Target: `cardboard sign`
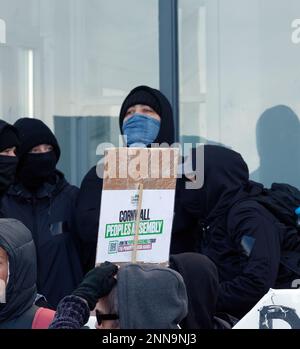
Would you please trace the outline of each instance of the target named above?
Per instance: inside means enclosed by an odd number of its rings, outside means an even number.
[[[256,304],[254,308],[241,319],[232,329],[300,329],[300,289],[282,289],[278,290],[270,289],[268,293]]]
[[[106,149],[104,164],[104,177],[99,224],[96,264],[106,261],[117,263],[135,262],[156,263],[168,263],[174,206],[178,159],[179,154],[177,149],[120,148]]]

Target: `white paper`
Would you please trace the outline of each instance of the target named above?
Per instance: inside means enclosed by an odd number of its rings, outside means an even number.
[[[105,261],[116,262],[131,262],[135,228],[135,219],[130,216],[137,210],[138,190],[102,190],[101,209],[99,227],[97,253],[96,263],[101,263]],[[169,259],[169,255],[174,205],[175,190],[143,190],[142,203],[142,211],[143,218],[140,222],[140,230],[137,257],[137,262],[154,263],[166,263]]]
[[[235,325],[233,329],[296,329],[300,329],[300,289],[279,289],[281,290],[270,289],[268,293],[255,305],[252,310],[248,313]]]

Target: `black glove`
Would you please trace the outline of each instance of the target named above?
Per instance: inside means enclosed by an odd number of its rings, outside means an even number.
[[[99,298],[101,298],[109,294],[115,285],[117,281],[113,276],[117,274],[118,268],[117,266],[109,262],[105,262],[99,266],[94,268],[86,274],[83,280],[73,293],[73,295],[80,297],[86,300],[91,311],[94,309]]]

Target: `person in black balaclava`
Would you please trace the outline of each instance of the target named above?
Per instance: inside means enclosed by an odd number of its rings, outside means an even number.
[[[44,182],[51,183],[55,183],[56,179],[56,165],[60,156],[60,150],[56,138],[47,126],[41,120],[23,118],[18,120],[15,125],[20,134],[21,144],[17,153],[19,158],[18,173],[17,172],[18,180],[27,188],[31,191],[36,191],[41,187]]]
[[[297,234],[288,234],[276,218],[265,208],[254,199],[262,192],[263,188],[261,184],[249,181],[249,172],[246,164],[239,153],[223,147],[210,145],[204,145],[204,184],[201,189],[187,190],[181,197],[181,204],[183,209],[192,219],[198,219],[198,241],[194,241],[197,251],[209,257],[216,265],[218,269],[220,285],[216,311],[228,313],[240,319],[267,293],[270,288],[290,288],[293,280],[299,278],[296,272],[287,269],[281,261],[281,255],[288,251],[297,251],[298,257],[300,250],[300,240]],[[185,239],[191,239],[188,234]]]
[[[121,107],[119,118],[120,132],[124,137],[127,146],[149,147],[153,143],[161,144],[166,142],[169,146],[174,143],[174,129],[173,114],[171,106],[166,97],[158,90],[145,86],[139,86],[132,90],[125,99]],[[77,210],[77,229],[82,239],[86,244],[85,253],[85,270],[87,271],[95,266],[95,260],[100,209],[103,180],[97,176],[96,167],[93,167],[84,178],[82,182],[78,199]]]
[[[15,175],[18,162],[18,158],[16,156],[16,150],[19,144],[19,141],[16,129],[4,121],[0,119],[0,196],[6,191],[10,184],[12,184],[15,178]]]
[[[20,140],[20,145],[17,151],[19,159],[16,183],[12,185],[3,197],[1,205],[1,211],[4,217],[13,217],[23,222],[32,233],[37,251],[38,270],[37,279],[38,293],[44,295],[51,306],[56,307],[61,298],[73,291],[82,278],[82,270],[79,252],[79,241],[77,237],[75,225],[75,203],[79,189],[70,185],[65,179],[63,174],[55,168],[60,156],[60,148],[54,135],[48,127],[40,120],[27,118],[21,118],[15,124]]]

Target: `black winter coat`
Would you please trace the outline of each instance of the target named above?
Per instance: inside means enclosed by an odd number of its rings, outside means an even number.
[[[75,224],[75,205],[78,193],[78,188],[69,185],[62,174],[56,171],[56,184],[51,184],[45,182],[36,194],[31,193],[20,183],[12,185],[2,199],[1,204],[1,213],[2,217],[16,218],[25,224],[25,225],[32,233],[36,247],[37,255],[37,284],[38,292],[46,297],[49,304],[55,307],[63,297],[71,293],[76,287],[82,279],[82,269],[79,250],[79,240],[77,236]]]
[[[98,232],[100,210],[103,180],[97,176],[96,170],[94,166],[87,174],[83,180],[80,188],[80,192],[78,198],[76,218],[77,220],[77,228],[81,238],[85,245],[83,253],[84,258],[85,272],[89,270],[95,266],[96,248]],[[170,145],[174,143],[174,127],[172,107],[164,95],[159,91],[146,86],[139,86],[131,91],[124,101],[121,110],[119,120],[120,130],[122,134],[122,125],[128,103],[127,103],[131,96],[137,92],[144,91],[152,95],[157,102],[159,106],[161,121],[159,133],[153,143],[157,143],[159,144],[166,143]],[[101,173],[101,164],[97,170],[97,171]],[[134,98],[135,103],[140,102]]]
[[[84,245],[84,249],[82,252],[83,268],[85,273],[92,269],[95,265],[99,220],[101,200],[103,183],[103,179],[98,177],[96,171],[96,166],[90,170],[81,183],[80,191],[78,196],[76,212],[76,222],[79,235]]]
[[[182,220],[186,221],[186,226],[190,227],[190,219],[197,220],[195,227],[198,233],[196,239],[190,236],[188,228],[174,244],[179,252],[182,239],[194,239],[194,249],[207,256],[216,264],[219,273],[220,287],[217,305],[217,311],[226,312],[240,318],[253,307],[270,288],[289,288],[293,280],[299,276],[287,268],[283,266],[282,257],[288,250],[293,250],[299,257],[300,243],[298,234],[287,234],[286,228],[265,208],[255,201],[255,197],[261,193],[263,188],[260,184],[249,181],[249,174],[247,166],[239,154],[231,150],[219,146],[205,145],[204,185],[201,189],[185,191],[181,198]]]
[[[36,266],[36,259],[35,248],[30,231],[19,221],[12,219],[0,219],[0,246],[7,252],[9,259],[9,280],[6,289],[6,304],[0,304],[0,329],[10,328],[19,329],[31,328],[32,322],[36,309],[34,302],[36,295],[36,277],[37,273]],[[31,319],[27,314],[32,313]]]

